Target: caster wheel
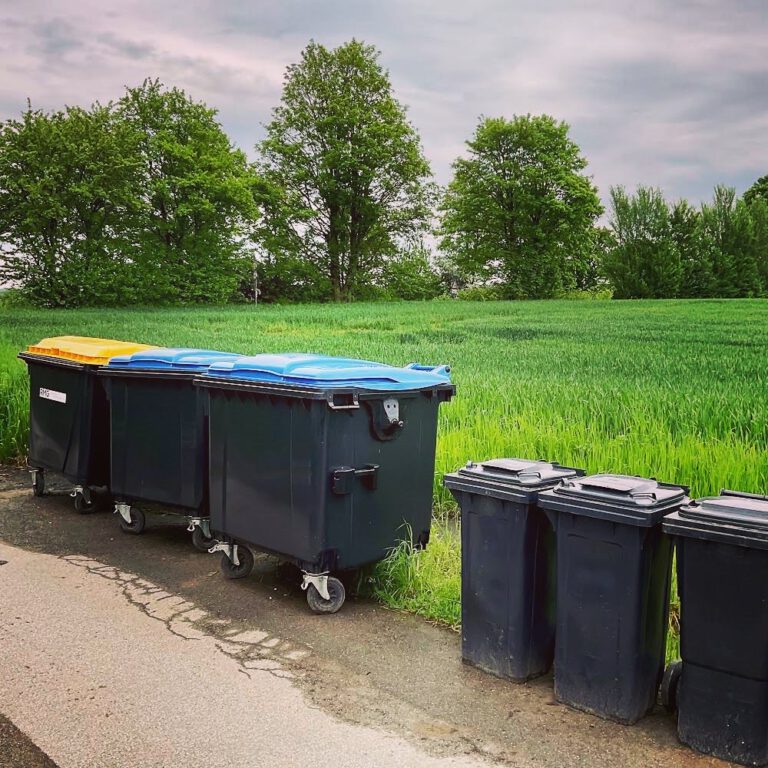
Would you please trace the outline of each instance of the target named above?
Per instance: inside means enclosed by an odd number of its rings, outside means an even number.
[[[670,713],[675,713],[677,709],[677,693],[683,666],[682,661],[676,661],[669,664],[666,669],[662,679],[660,691],[662,704],[666,711]]]
[[[77,512],[81,514],[90,513],[96,509],[96,505],[92,500],[88,500],[82,493],[78,492],[74,497],[74,507]]]
[[[136,535],[141,534],[145,528],[146,520],[144,513],[139,509],[131,506],[130,511],[131,523],[126,522],[124,518],[120,517],[120,527],[124,532]]]
[[[42,497],[45,493],[45,476],[43,470],[39,470],[33,474],[33,493],[35,497]]]
[[[330,599],[326,600],[322,597],[315,586],[310,584],[306,591],[308,605],[314,613],[323,614],[332,614],[338,612],[344,603],[346,595],[343,583],[338,579],[334,577],[328,577],[327,582],[327,588]]]
[[[251,572],[254,566],[254,558],[252,552],[246,547],[242,545],[237,545],[237,556],[240,564],[236,565],[225,553],[222,556],[220,566],[223,576],[228,579],[238,579],[247,577]]]
[[[192,533],[192,542],[194,547],[201,552],[208,553],[209,549],[216,543],[216,539],[207,537],[200,526],[196,526]]]

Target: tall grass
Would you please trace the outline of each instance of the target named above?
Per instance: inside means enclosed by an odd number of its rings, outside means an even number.
[[[29,426],[29,417],[28,413],[29,393],[26,371],[14,358],[17,350],[0,343],[0,462],[10,462],[22,460],[26,449],[26,438]]]
[[[648,475],[690,485],[693,495],[715,494],[723,487],[765,493],[768,479],[768,413],[767,396],[768,302],[756,300],[634,302],[450,302],[301,306],[53,311],[0,308],[0,460],[22,455],[27,435],[25,366],[13,358],[19,348],[42,337],[66,333],[128,339],[167,345],[210,347],[249,353],[293,350],[362,357],[393,363],[450,363],[458,390],[457,399],[441,408],[434,489],[437,506],[451,510],[452,501],[441,486],[441,476],[468,461],[497,456],[545,458],[582,467],[590,472],[607,471]],[[455,530],[445,521],[438,523],[429,549],[413,555],[402,548],[376,571],[374,589],[383,601],[456,625],[459,607],[459,544]]]

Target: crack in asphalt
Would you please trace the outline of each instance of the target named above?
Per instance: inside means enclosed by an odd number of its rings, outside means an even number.
[[[209,613],[188,600],[168,592],[137,575],[80,555],[66,555],[59,558],[69,564],[85,569],[88,573],[99,576],[117,584],[129,604],[137,608],[149,617],[162,623],[169,632],[186,641],[200,640],[204,637],[214,637],[216,648],[239,665],[242,672],[251,678],[251,672],[266,672],[278,678],[293,679],[302,673],[296,669],[290,670],[286,668],[309,657],[311,652],[308,648],[256,629],[245,629],[232,620],[211,617]]]
[[[238,664],[240,672],[252,680],[254,672],[265,672],[275,677],[300,682],[308,695],[307,704],[313,709],[330,713],[342,721],[381,728],[395,721],[402,723],[411,739],[438,754],[448,755],[457,750],[461,753],[510,764],[510,756],[497,746],[492,746],[447,723],[429,718],[425,713],[359,679],[343,693],[335,686],[326,684],[311,663],[312,651],[308,648],[258,629],[244,627],[234,620],[214,617],[191,601],[169,592],[140,576],[82,555],[64,555],[59,559],[117,584],[128,603],[153,619],[159,621],[174,635],[186,641],[193,641],[208,637],[214,638],[217,650]],[[389,709],[400,712],[399,717],[393,717]],[[309,666],[301,669],[301,662],[308,662]]]

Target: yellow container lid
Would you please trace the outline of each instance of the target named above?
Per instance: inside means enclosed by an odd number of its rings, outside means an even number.
[[[112,357],[123,355],[129,355],[142,350],[158,348],[154,346],[116,340],[89,337],[69,336],[58,336],[44,339],[37,343],[28,347],[27,352],[31,354],[77,361],[85,364],[96,365],[106,365]]]

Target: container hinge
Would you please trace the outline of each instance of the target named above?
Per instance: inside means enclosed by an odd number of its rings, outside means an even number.
[[[367,464],[360,468],[346,467],[341,467],[337,468],[332,471],[332,492],[338,495],[347,495],[353,491],[353,482],[355,478],[360,478],[364,486],[371,490],[377,489],[377,474],[380,466],[376,464]]]

